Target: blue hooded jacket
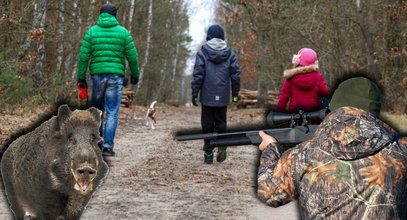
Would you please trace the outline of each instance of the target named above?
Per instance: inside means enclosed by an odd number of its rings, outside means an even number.
[[[232,96],[238,96],[240,88],[240,71],[235,54],[227,47],[217,50],[205,44],[197,54],[193,74],[193,79],[191,83],[192,91],[192,96],[197,97],[200,92],[200,101],[202,105],[212,107],[226,107],[230,102],[230,90],[232,90]]]

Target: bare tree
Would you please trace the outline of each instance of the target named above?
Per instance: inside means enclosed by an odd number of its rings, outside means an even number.
[[[130,9],[128,23],[129,32],[131,33],[132,31],[132,24],[134,12],[135,2],[135,0],[131,0]]]
[[[162,100],[161,94],[164,86],[164,85],[166,78],[166,74],[167,76],[166,72],[168,61],[166,58],[164,61],[164,64],[160,72],[160,81],[156,95],[156,99],[155,100],[163,101]]]
[[[43,21],[43,17],[45,16],[47,4],[47,0],[38,0],[38,3],[36,3],[35,11],[33,20],[32,21],[31,30],[38,28],[41,28],[41,22]],[[25,39],[24,43],[22,44],[18,53],[18,55],[21,59],[22,58],[24,57],[26,52],[31,45],[32,41],[31,36],[27,36]]]
[[[74,61],[75,53],[79,53],[78,52],[80,45],[78,39],[81,39],[83,37],[82,28],[82,17],[80,5],[80,0],[74,0],[73,5],[72,4],[73,9],[71,14],[74,19],[70,24],[67,24],[73,29],[77,28],[75,32],[72,34],[76,37],[67,39],[68,43],[66,49],[67,53],[64,64],[65,64],[64,72],[64,76],[67,77],[69,76],[70,78],[74,79],[75,77],[76,68],[78,67],[78,60]],[[70,75],[68,75],[69,73],[70,71]]]
[[[365,16],[363,12],[361,4],[361,0],[356,0],[357,12],[356,19],[357,17],[357,22],[359,26],[366,44],[367,50],[366,56],[367,60],[367,71],[371,73],[376,79],[380,79],[380,72],[378,67],[376,64],[375,51],[376,53],[374,46],[374,37],[370,30],[365,18]]]
[[[57,35],[58,35],[57,39],[59,42],[57,49],[56,67],[55,72],[55,76],[59,74],[61,70],[62,61],[62,57],[64,49],[64,43],[63,43],[65,19],[64,15],[65,9],[64,10],[65,4],[65,0],[61,0],[60,3],[59,7],[60,7],[58,15],[59,19],[59,21],[57,24],[58,27],[57,31]]]
[[[174,84],[175,76],[177,72],[178,57],[179,51],[179,47],[180,47],[179,43],[177,43],[176,48],[176,50],[173,61],[173,67],[172,71],[171,84],[172,85]]]
[[[88,14],[87,23],[86,21],[87,29],[88,29],[92,26],[94,22],[93,21],[96,0],[91,0],[90,2]]]
[[[140,71],[139,81],[137,86],[137,90],[139,90],[142,85],[143,79],[144,69],[148,62],[148,59],[150,50],[151,40],[151,33],[153,14],[153,1],[151,0],[149,0],[148,18],[147,21],[147,31],[146,50],[144,56],[143,62],[141,66]]]
[[[42,79],[44,77],[43,64],[45,56],[45,47],[44,40],[39,39],[37,43],[37,57],[35,67],[35,77],[37,80],[38,81]],[[40,28],[43,29],[44,25],[45,27],[46,15],[46,10],[44,10],[44,14],[41,17]],[[45,1],[47,0],[43,0],[41,1]],[[46,3],[45,6],[46,8]]]
[[[263,46],[265,42],[264,35],[260,32],[262,31],[258,31],[257,37],[258,47],[258,65],[257,63],[258,71],[258,76],[257,74],[258,79],[257,83],[258,87],[258,101],[257,105],[262,108],[266,107],[267,103],[268,91],[267,77],[266,76],[267,72],[266,67],[266,63],[267,63],[265,54],[264,46]]]
[[[80,44],[79,42],[75,44],[74,42],[77,41],[83,37],[82,28],[82,17],[80,5],[80,0],[74,0],[73,5],[73,9],[71,14],[72,16],[75,20],[70,24],[68,24],[72,27],[77,27],[77,31],[72,34],[75,36],[72,41],[71,37],[67,46],[67,55],[65,61],[64,76],[68,76],[68,71],[70,71],[71,75],[70,73],[69,77],[73,79],[75,78],[76,69],[77,71],[78,60],[73,61],[74,57],[76,57],[74,54],[79,50]],[[71,64],[74,63],[73,65]]]
[[[258,72],[257,78],[258,96],[258,107],[266,107],[267,103],[268,86],[267,73],[268,71],[267,66],[268,59],[266,51],[267,47],[266,41],[270,40],[266,33],[271,30],[273,26],[268,22],[264,21],[270,19],[271,15],[270,9],[271,8],[267,7],[268,1],[261,0],[261,1],[257,3],[253,0],[251,1],[246,1],[242,3],[247,11],[249,18],[251,22],[250,28],[256,33],[257,39],[257,45],[258,53],[257,66]]]

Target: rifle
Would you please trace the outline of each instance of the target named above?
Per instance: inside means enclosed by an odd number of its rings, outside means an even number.
[[[301,110],[296,114],[290,114],[275,112],[268,113],[266,118],[267,124],[272,128],[284,123],[291,122],[288,128],[273,128],[261,130],[237,131],[238,132],[213,133],[191,134],[183,135],[175,137],[177,141],[184,141],[202,139],[210,139],[210,147],[220,147],[246,145],[259,145],[262,140],[258,133],[259,131],[263,131],[267,134],[273,136],[281,145],[295,145],[312,138],[319,124],[311,124],[310,121],[320,121],[327,115],[328,111],[326,108],[315,112],[305,112]]]

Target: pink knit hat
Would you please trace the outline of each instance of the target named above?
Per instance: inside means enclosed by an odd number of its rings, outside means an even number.
[[[314,50],[307,48],[302,48],[298,53],[299,56],[300,54],[300,60],[299,64],[302,66],[306,66],[314,64],[317,60],[317,54]]]

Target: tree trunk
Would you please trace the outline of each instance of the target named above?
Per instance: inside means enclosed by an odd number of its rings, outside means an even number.
[[[160,72],[160,83],[157,91],[156,98],[155,100],[164,101],[165,101],[165,100],[161,98],[161,93],[164,86],[165,78],[166,80],[166,76],[167,70],[166,72],[168,60],[166,59],[165,59],[163,67]]]
[[[257,80],[258,90],[258,104],[257,102],[258,107],[262,108],[266,107],[267,103],[267,97],[268,91],[267,87],[266,64],[267,61],[265,60],[266,58],[264,50],[264,35],[262,31],[258,31],[257,39],[258,41],[258,63]]]
[[[76,59],[73,66],[71,64],[73,63],[73,59],[77,56],[74,54],[79,52],[79,48],[83,37],[82,28],[82,21],[81,8],[79,8],[80,4],[80,0],[75,0],[73,4],[73,6],[72,17],[78,19],[73,21],[74,23],[69,25],[72,27],[77,27],[76,37],[70,38],[71,39],[75,39],[73,40],[68,40],[67,51],[67,56],[65,60],[65,64],[64,73],[65,76],[68,76],[68,74],[68,71],[71,71],[71,74],[69,75],[72,79],[75,79],[77,70],[78,60]]]
[[[121,13],[122,17],[120,19],[117,14],[117,17],[116,15],[117,20],[121,26],[126,27],[128,26],[126,26],[127,16],[128,18],[127,10],[122,10],[124,11],[120,11],[119,16]],[[127,1],[124,5],[123,3],[123,8],[127,8],[129,7]]]
[[[147,33],[146,50],[144,55],[144,59],[140,69],[139,82],[137,86],[137,90],[139,90],[141,88],[143,80],[144,70],[145,67],[148,62],[148,59],[151,41],[151,30],[153,14],[152,6],[153,2],[154,1],[150,0],[149,3],[148,18],[147,29]]]
[[[65,4],[65,0],[61,0],[60,4],[59,17],[59,22],[57,23],[58,27],[57,34],[58,37],[57,38],[58,43],[57,50],[57,55],[56,62],[55,75],[53,76],[56,76],[60,74],[62,62],[62,58],[64,46],[64,29],[65,21],[64,12],[65,12],[64,8]],[[63,75],[63,77],[66,77],[66,75]]]
[[[47,4],[47,0],[38,0],[38,5],[36,4],[34,16],[31,27],[32,29],[39,28],[41,27],[41,23],[43,19],[43,16],[45,16],[46,8]],[[32,42],[31,38],[32,37],[28,35],[25,40],[23,44],[21,46],[18,55],[21,59],[24,58],[26,52],[30,47]]]
[[[378,80],[380,79],[380,72],[378,68],[379,68],[375,62],[376,58],[375,57],[374,38],[372,33],[370,32],[368,24],[366,22],[365,17],[363,13],[360,0],[356,0],[357,12],[357,22],[361,30],[364,39],[366,44],[367,50],[366,59],[367,57],[367,71],[374,76],[375,79]]]
[[[180,106],[185,106],[186,102],[187,93],[187,89],[185,81],[185,77],[186,76],[182,75],[181,86],[179,93]]]
[[[94,24],[93,19],[95,11],[95,6],[96,0],[91,0],[89,8],[87,21],[86,25],[87,23],[87,28],[89,29]]]
[[[175,76],[176,74],[178,61],[179,47],[179,43],[177,43],[176,48],[176,52],[174,58],[173,65],[172,76],[171,81],[171,85],[174,86],[173,84],[175,80]]]
[[[135,0],[131,0],[129,15],[128,23],[128,27],[130,34],[132,30],[132,24],[134,12]]]
[[[35,67],[35,78],[37,82],[39,82],[44,78],[43,67],[43,63],[45,56],[45,49],[44,38],[37,43],[37,57]],[[45,1],[45,4],[41,4],[44,6],[44,10],[40,9],[43,14],[41,17],[40,28],[42,28],[45,26],[46,16],[46,0],[42,0],[40,1]]]
[[[172,72],[171,81],[169,90],[169,94],[173,94],[176,93],[177,89],[183,89],[178,86],[176,86],[175,80],[176,76],[178,63],[179,47],[179,43],[177,43],[176,48],[176,52],[174,56]]]

